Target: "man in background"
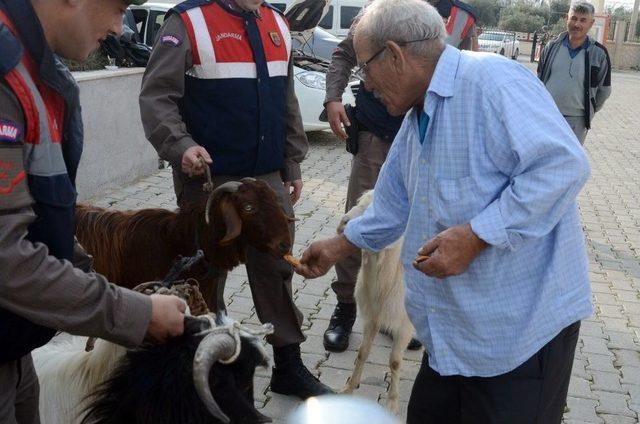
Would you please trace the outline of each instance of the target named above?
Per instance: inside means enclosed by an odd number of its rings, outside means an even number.
[[[562,33],[548,44],[543,51],[538,66],[538,75],[552,95],[558,108],[569,124],[579,141],[583,144],[596,112],[600,110],[611,93],[611,66],[607,49],[587,34],[594,24],[594,5],[581,0],[571,4],[567,20],[567,31]]]

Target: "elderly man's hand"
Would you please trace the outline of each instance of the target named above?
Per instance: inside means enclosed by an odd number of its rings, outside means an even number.
[[[437,278],[444,278],[461,274],[465,272],[473,260],[480,254],[482,250],[488,246],[486,242],[476,236],[472,229],[470,223],[449,228],[442,232],[430,240],[418,251],[418,255],[424,258],[416,258],[413,264],[415,268],[429,276]],[[425,255],[429,258],[424,259]]]
[[[331,267],[340,260],[359,250],[358,247],[349,242],[344,235],[337,235],[335,237],[314,242],[304,251],[301,260],[301,265],[294,269],[297,273],[307,278],[317,278],[327,273]]]

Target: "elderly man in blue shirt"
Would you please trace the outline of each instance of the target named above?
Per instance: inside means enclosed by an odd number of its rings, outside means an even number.
[[[334,263],[359,248],[378,251],[405,234],[402,256],[405,272],[407,311],[426,350],[408,407],[408,423],[449,422],[559,423],[563,415],[580,320],[592,314],[588,267],[576,198],[591,172],[583,149],[541,82],[525,67],[496,55],[460,51],[444,44],[445,29],[436,9],[421,0],[376,0],[364,13],[353,38],[361,76],[393,116],[407,113],[375,186],[375,201],[361,217],[348,222],[344,234],[312,243],[302,256],[302,265],[295,270],[310,279],[325,274]],[[427,260],[416,260],[418,255],[427,255]]]

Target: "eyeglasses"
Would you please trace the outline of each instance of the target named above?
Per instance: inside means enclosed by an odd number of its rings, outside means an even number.
[[[354,76],[360,80],[364,82],[366,78],[367,68],[368,65],[381,55],[381,53],[385,51],[388,45],[385,45],[368,59],[358,66],[353,72]],[[429,40],[434,37],[426,37],[424,38],[407,41],[396,42],[399,46],[403,47],[411,43]]]

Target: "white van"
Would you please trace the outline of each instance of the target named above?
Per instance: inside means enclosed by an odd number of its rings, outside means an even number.
[[[354,19],[367,2],[367,0],[332,0],[330,5],[326,14],[319,23],[318,26],[337,37],[345,38]]]
[[[341,38],[345,38],[353,20],[357,15],[368,0],[331,0],[325,15],[318,24],[318,26],[335,36]],[[275,0],[268,2],[283,11],[286,10],[288,11],[293,3],[300,3],[300,0]]]

